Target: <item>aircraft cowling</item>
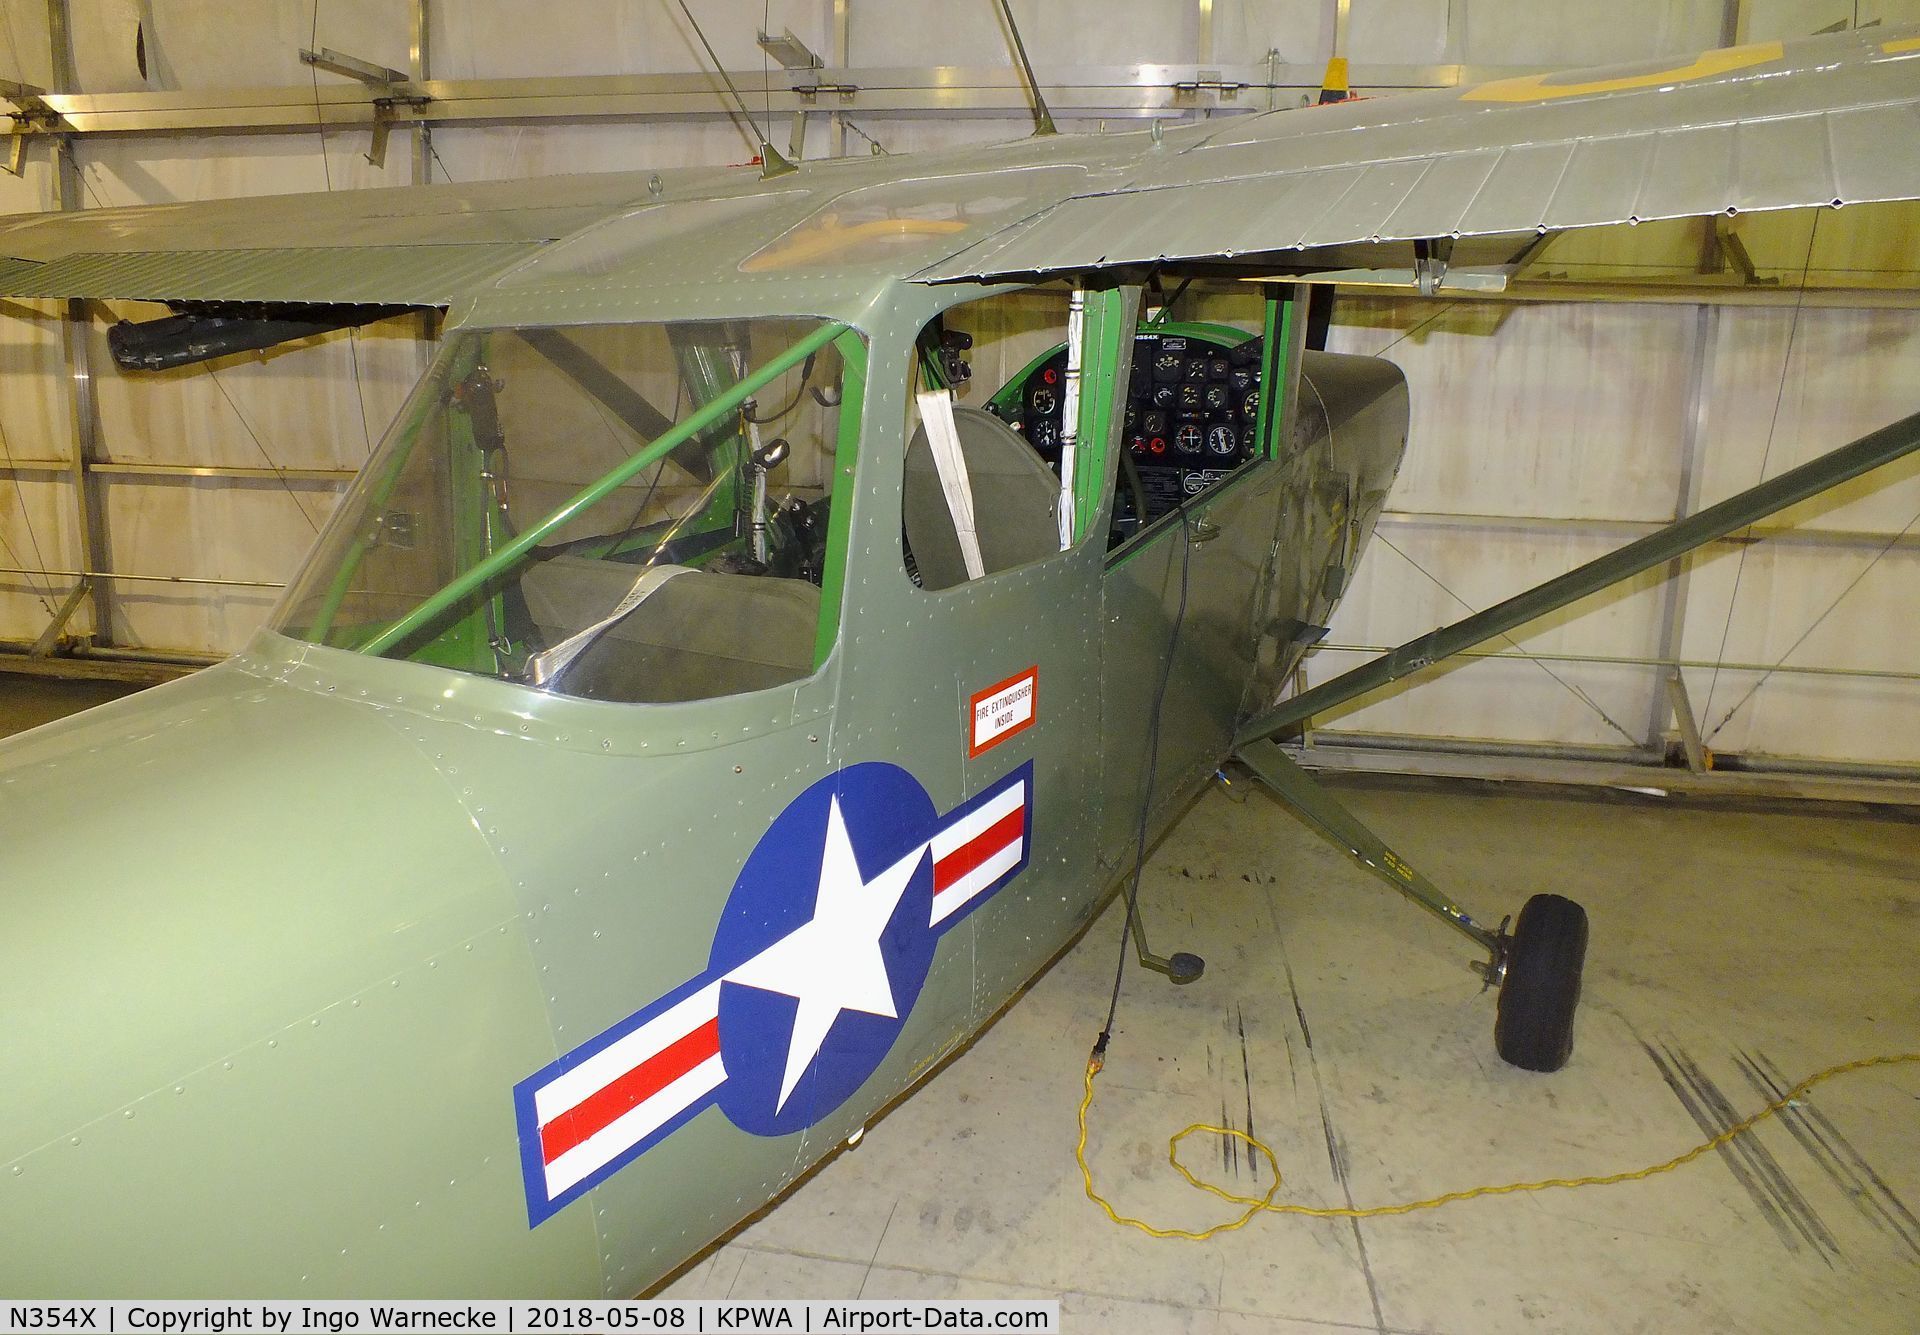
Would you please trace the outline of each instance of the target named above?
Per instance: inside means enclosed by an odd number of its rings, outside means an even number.
[[[555,1052],[521,904],[455,781],[393,714],[228,664],[0,744],[0,1256],[0,1289],[13,1293],[287,1295],[338,1292],[598,1292],[601,1278],[586,1212],[529,1235],[515,1157],[510,1085]]]

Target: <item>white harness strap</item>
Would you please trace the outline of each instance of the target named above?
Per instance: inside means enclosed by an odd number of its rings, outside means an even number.
[[[692,568],[681,565],[666,564],[646,567],[622,599],[607,615],[564,640],[530,657],[527,666],[527,677],[535,686],[544,686],[553,680],[602,633],[623,618],[667,581],[690,572]]]
[[[986,573],[975,523],[975,514],[970,482],[958,437],[951,390],[920,392],[916,397],[941,485],[954,526],[969,579],[979,579]]]

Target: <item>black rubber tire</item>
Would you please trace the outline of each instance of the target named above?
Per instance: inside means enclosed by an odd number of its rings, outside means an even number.
[[[1510,1065],[1538,1072],[1554,1072],[1565,1066],[1572,1052],[1574,1021],[1579,999],[1588,934],[1587,912],[1577,903],[1557,894],[1541,894],[1531,897],[1522,908],[1512,936],[1507,967],[1499,994],[1495,1041],[1499,1056]]]

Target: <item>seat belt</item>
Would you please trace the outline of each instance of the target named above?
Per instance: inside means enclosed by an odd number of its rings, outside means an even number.
[[[604,617],[556,644],[528,658],[526,677],[535,686],[544,687],[556,679],[600,635],[623,618],[666,582],[680,575],[691,573],[692,568],[684,565],[664,564],[646,567],[614,609]]]
[[[969,579],[979,579],[986,573],[975,523],[975,514],[970,481],[958,436],[951,390],[919,392],[916,397],[932,453]]]

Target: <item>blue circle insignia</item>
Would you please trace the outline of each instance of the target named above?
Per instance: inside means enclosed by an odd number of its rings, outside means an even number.
[[[717,1098],[728,1119],[747,1132],[768,1136],[788,1134],[818,1122],[838,1107],[872,1075],[893,1045],[927,978],[939,933],[930,923],[934,881],[929,843],[937,824],[937,809],[916,779],[899,766],[874,762],[853,765],[816,782],[785,808],[758,842],[734,884],[715,934],[708,968],[722,981],[717,1010],[720,1048],[726,1076]]]

